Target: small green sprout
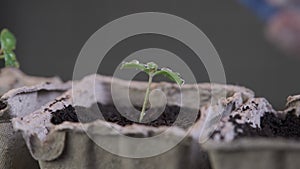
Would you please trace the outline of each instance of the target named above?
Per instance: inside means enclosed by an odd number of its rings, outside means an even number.
[[[139,122],[142,122],[143,118],[145,114],[146,107],[149,99],[150,89],[151,84],[154,76],[159,75],[163,75],[175,82],[180,86],[184,84],[184,80],[180,77],[180,74],[172,71],[171,69],[167,68],[158,68],[158,66],[157,64],[153,62],[149,62],[146,64],[139,63],[139,61],[135,60],[131,60],[133,61],[122,63],[121,69],[127,68],[131,68],[143,71],[149,75],[148,83],[148,87],[147,87],[145,96],[143,104],[141,114],[140,112]]]
[[[4,59],[6,68],[7,67],[15,67],[19,68],[19,64],[16,58],[14,51],[16,48],[16,39],[14,35],[7,29],[3,29],[0,34],[0,42],[1,46],[0,51],[0,59]]]

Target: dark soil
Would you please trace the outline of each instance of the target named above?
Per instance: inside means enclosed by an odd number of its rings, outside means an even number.
[[[7,107],[7,106],[4,102],[0,101],[0,110],[1,110]]]
[[[177,106],[166,106],[165,110],[157,117],[156,118],[155,115],[156,114],[148,113],[152,115],[149,116],[154,116],[155,118],[153,120],[147,123],[140,123],[147,126],[152,126],[156,127],[161,126],[172,126],[177,119],[180,109],[184,109],[180,111],[182,113],[184,112],[188,114],[190,112],[189,109],[185,108],[181,108]],[[52,112],[52,117],[51,122],[54,124],[60,124],[65,121],[78,122],[78,121],[85,122],[81,117],[82,115],[80,111],[84,112],[84,116],[86,116],[93,112],[94,111],[88,109],[82,110],[81,110],[77,108],[75,109],[71,106],[69,106],[64,109],[56,112]],[[125,117],[118,111],[114,105],[103,105],[99,103],[95,106],[98,106],[101,111],[102,115],[104,119],[103,120],[110,122],[115,123],[122,126],[130,125],[134,123],[139,125],[139,123],[130,120]],[[190,120],[187,118],[183,119],[178,123],[183,124],[189,127],[191,123],[187,123],[192,120]],[[90,118],[87,122],[88,122],[99,119],[101,118],[96,116],[91,119]],[[125,108],[121,110],[124,110],[130,113],[130,109],[126,108]],[[197,118],[201,117],[200,116],[200,112],[199,110]],[[137,110],[141,110],[141,107],[136,107]],[[146,118],[147,114],[146,114],[145,118]]]
[[[122,126],[130,125],[134,123],[134,122],[121,115],[119,111],[117,110],[115,106],[111,105],[106,105],[98,104],[103,116],[106,121],[118,124]],[[143,124],[145,125],[158,127],[159,126],[171,126],[175,121],[179,113],[180,109],[180,107],[174,106],[167,106],[165,110],[162,114],[162,115],[157,118],[156,120],[152,121],[149,123]],[[141,107],[136,107],[136,109],[141,110]]]
[[[70,105],[61,110],[55,111],[57,112],[52,112],[51,124],[52,123],[56,125],[63,123],[64,121],[75,122],[79,122],[79,121],[74,108]]]
[[[282,117],[278,117],[273,113],[267,113],[262,117],[261,118],[261,128],[258,127],[254,128],[248,123],[242,124],[237,124],[234,119],[240,118],[238,116],[232,117],[231,121],[236,125],[235,130],[238,134],[237,138],[246,137],[265,137],[274,138],[278,137],[296,139],[300,140],[300,117],[296,116],[294,112],[288,112],[286,116]],[[242,133],[237,131],[241,129],[244,131]]]

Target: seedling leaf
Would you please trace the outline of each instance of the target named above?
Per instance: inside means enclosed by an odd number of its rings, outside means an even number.
[[[146,65],[144,64],[139,63],[139,61],[135,60],[131,60],[133,61],[127,62],[122,63],[121,69],[137,69],[142,71],[146,71]]]
[[[14,52],[12,51],[4,51],[4,55],[5,65],[7,67],[14,67],[19,68],[19,64],[16,58],[16,56]]]
[[[183,85],[185,81],[181,78],[179,73],[175,72],[174,72],[170,69],[166,68],[162,68],[162,69],[158,71],[153,75],[163,75],[173,81],[177,83],[179,86]]]
[[[1,46],[2,50],[12,51],[13,50],[16,48],[16,39],[14,35],[7,29],[3,29],[0,34],[0,38]]]

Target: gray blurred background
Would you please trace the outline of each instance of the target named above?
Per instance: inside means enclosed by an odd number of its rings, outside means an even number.
[[[80,0],[54,0],[50,1],[30,0],[23,1],[11,0],[1,0],[0,11],[0,28],[8,27],[16,35],[18,42],[16,54],[21,64],[21,69],[28,74],[43,76],[59,75],[65,80],[71,79],[74,64],[82,46],[93,33],[107,23],[122,16],[138,12],[154,11],[174,14],[187,20],[198,26],[209,38],[217,50],[224,65],[228,84],[242,85],[254,90],[257,96],[266,97],[277,109],[283,109],[285,101],[287,96],[300,93],[300,79],[296,78],[296,73],[300,71],[300,59],[289,57],[267,42],[263,35],[264,23],[260,22],[252,13],[233,0],[222,1],[218,0],[153,0],[149,1],[141,0],[125,0],[121,1],[111,0],[84,1]],[[174,39],[157,35],[143,35],[126,39],[119,43],[110,51],[98,70],[101,74],[110,75],[121,60],[134,51],[151,47],[162,48],[174,52],[190,65],[200,83],[208,81],[207,75],[202,64],[188,48]]]

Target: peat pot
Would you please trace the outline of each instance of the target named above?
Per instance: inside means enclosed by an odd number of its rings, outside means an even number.
[[[261,98],[253,98],[243,103],[240,107],[236,107],[234,111],[226,113],[232,117],[239,113],[238,124],[236,122],[232,123],[224,118],[223,120],[226,125],[218,125],[223,127],[210,140],[207,144],[204,145],[204,149],[208,151],[211,163],[213,169],[284,169],[300,169],[300,163],[299,159],[300,155],[300,145],[299,138],[300,134],[299,129],[300,125],[299,121],[300,107],[300,95],[296,96],[288,97],[287,109],[283,111],[277,111],[273,110],[266,100]],[[243,124],[244,117],[248,118],[248,124]],[[266,112],[272,119],[263,120],[267,117]],[[275,117],[281,120],[276,121]],[[231,101],[236,100],[232,97]],[[222,135],[223,140],[220,139]]]
[[[199,111],[202,106],[216,102],[221,96],[228,97],[237,94],[241,95],[245,99],[253,96],[253,92],[245,88],[241,87],[212,84],[187,84],[180,88],[176,84],[168,83],[153,83],[151,89],[158,89],[151,93],[150,98],[151,107],[147,111],[144,121],[153,122],[151,126],[147,126],[140,124],[132,124],[128,125],[113,123],[114,118],[125,118],[135,121],[138,117],[139,111],[135,109],[142,106],[147,83],[133,81],[131,82],[114,78],[97,75],[89,75],[79,82],[73,85],[73,88],[45,105],[40,109],[22,118],[18,117],[13,119],[13,125],[16,130],[21,132],[32,155],[39,162],[41,169],[131,169],[135,168],[154,169],[209,169],[210,165],[207,158],[207,154],[202,151],[198,143],[201,127],[200,121],[196,121],[201,114]],[[152,114],[156,120],[156,112],[166,103],[167,105],[165,110],[181,107],[180,112],[176,118],[181,118],[179,125],[163,126],[155,126]],[[110,110],[118,105],[122,113],[122,116],[111,116]],[[101,113],[96,112],[100,106]],[[166,102],[162,98],[167,98]],[[129,85],[129,91],[126,90]]]
[[[68,89],[71,85],[62,85],[58,78],[46,78],[32,77],[25,75],[17,69],[9,68],[4,69],[0,70],[0,96],[3,95],[0,100],[0,165],[0,169],[35,169],[39,168],[37,161],[32,158],[20,133],[17,133],[13,131],[11,120],[14,117],[22,117],[29,113],[30,113],[39,108],[44,104],[58,96],[64,91]],[[12,88],[27,86],[20,88],[14,89]],[[42,84],[36,86],[32,86],[40,83]],[[8,92],[6,91],[11,90]]]
[[[206,147],[209,151],[210,160],[214,169],[272,169],[299,169],[300,163],[299,159],[300,155],[300,143],[292,140],[282,139],[264,139],[262,138],[252,139],[241,139],[228,143],[211,144]]]

